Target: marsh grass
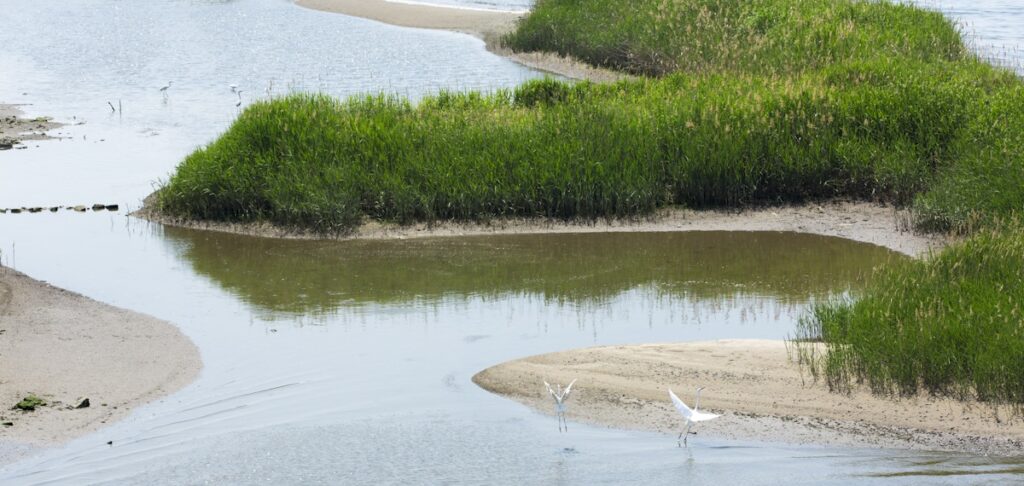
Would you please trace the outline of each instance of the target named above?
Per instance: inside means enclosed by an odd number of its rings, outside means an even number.
[[[222,137],[189,156],[159,193],[161,211],[191,218],[236,221],[266,220],[328,232],[346,231],[367,217],[388,221],[475,220],[497,217],[599,218],[642,214],[667,205],[679,204],[698,208],[801,201],[839,196],[909,203],[945,171],[954,171],[960,153],[968,150],[960,140],[974,126],[990,121],[976,113],[978,100],[990,95],[975,82],[976,65],[929,67],[878,61],[838,67],[793,78],[774,78],[751,75],[684,74],[601,85],[540,80],[491,94],[442,92],[413,105],[403,98],[387,96],[360,97],[341,101],[322,95],[296,94],[250,105]],[[931,213],[949,214],[937,196],[928,202]],[[920,74],[927,67],[944,75]]]
[[[907,396],[921,392],[997,403],[1024,404],[1024,288],[1024,233],[1019,223],[1011,223],[1006,228],[985,230],[929,259],[896,262],[878,270],[862,299],[821,304],[801,323],[803,336],[820,336],[827,344],[827,354],[805,357],[812,368],[824,376],[833,388],[844,390],[857,383],[865,382],[877,393]]]

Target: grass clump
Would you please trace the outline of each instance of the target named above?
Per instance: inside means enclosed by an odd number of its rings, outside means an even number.
[[[877,272],[863,297],[855,302],[835,302],[818,306],[811,317],[802,322],[804,335],[823,337],[829,351],[818,364],[833,387],[845,389],[857,382],[867,382],[876,393],[911,395],[921,392],[1001,403],[1024,404],[1024,320],[1024,274],[1024,230],[1016,222],[1010,228],[983,231],[929,259],[896,262]]]
[[[589,63],[636,74],[663,75],[673,72],[740,72],[779,76],[811,71],[846,62],[896,58],[920,61],[952,61],[969,57],[958,31],[942,14],[905,5],[883,2],[824,0],[538,0],[530,14],[522,19],[516,30],[503,38],[504,44],[516,51],[551,51],[574,56]]]
[[[14,408],[15,409],[23,411],[34,411],[37,407],[41,407],[46,405],[46,401],[39,397],[38,397],[33,394],[29,394],[15,405]]]
[[[491,94],[441,92],[414,106],[404,99],[382,96],[336,100],[326,96],[298,94],[252,104],[220,139],[189,156],[158,194],[162,212],[190,218],[235,221],[267,221],[328,232],[346,231],[367,218],[401,222],[502,217],[595,218],[642,214],[664,206],[714,207],[800,201],[841,196],[910,203],[964,152],[962,134],[977,122],[976,106],[988,88],[976,86],[974,71],[983,67],[949,69],[943,76],[921,75],[919,66],[874,60],[788,79],[743,75],[677,73],[661,79],[642,79],[607,85],[540,80]]]

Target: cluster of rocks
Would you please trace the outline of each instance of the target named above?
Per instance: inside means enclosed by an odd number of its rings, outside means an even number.
[[[33,213],[39,213],[44,211],[57,212],[62,209],[78,212],[85,212],[89,210],[96,211],[110,211],[115,212],[119,210],[119,205],[115,204],[95,204],[90,207],[85,205],[67,206],[35,207],[7,208],[0,208],[0,214],[4,214],[8,213],[15,214],[19,214],[24,212]]]

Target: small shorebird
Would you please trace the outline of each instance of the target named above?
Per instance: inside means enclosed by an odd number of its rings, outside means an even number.
[[[686,422],[686,429],[678,437],[682,440],[679,446],[686,444],[691,427],[695,423],[714,419],[720,416],[715,414],[700,412],[699,407],[700,393],[704,388],[700,387],[696,389],[695,407],[692,410],[669,389],[668,393],[675,407],[684,418]],[[691,433],[696,435],[696,432]]]
[[[563,423],[565,433],[568,430],[565,415],[567,408],[565,403],[571,392],[572,387],[576,380],[575,379],[563,390],[560,385],[556,385],[557,389],[553,389],[551,385],[544,381],[547,391],[551,395],[555,402],[556,419],[558,420],[559,430],[561,433],[563,430]]]

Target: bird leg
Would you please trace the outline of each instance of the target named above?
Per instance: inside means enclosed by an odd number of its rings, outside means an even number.
[[[679,434],[683,439],[683,444],[688,446],[687,441],[689,434],[690,436],[690,431],[692,424],[692,422],[687,422],[687,426],[683,433]]]

